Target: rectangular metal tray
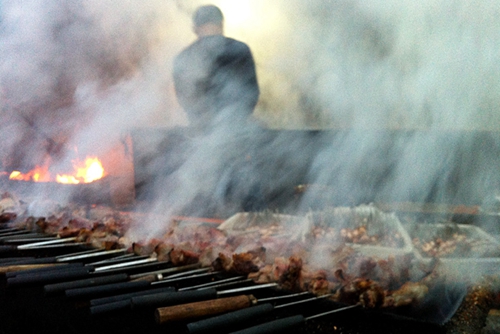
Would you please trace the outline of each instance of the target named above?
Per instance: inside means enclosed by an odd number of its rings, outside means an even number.
[[[447,278],[453,281],[468,282],[474,282],[479,280],[486,275],[495,275],[500,274],[500,242],[495,238],[479,227],[473,225],[449,223],[429,223],[419,222],[408,225],[404,225],[410,235],[415,250],[416,256],[420,258],[425,262],[429,262],[437,258],[440,262],[439,266],[441,272],[445,274]],[[434,241],[440,243],[444,242],[458,236],[457,248],[452,247],[448,253],[440,252],[433,255],[423,251],[416,238],[420,238],[420,243]],[[439,237],[441,240],[437,241]]]
[[[280,236],[287,236],[290,241],[315,241],[319,237],[314,234],[316,229],[328,230],[328,233],[320,236],[323,242],[328,242],[332,244],[344,244],[366,255],[384,258],[396,255],[413,255],[413,249],[410,237],[395,214],[383,212],[372,205],[363,205],[355,207],[337,207],[311,212],[303,216],[298,216],[268,213],[236,213],[218,227],[230,233],[255,233],[260,230],[264,233],[274,233]],[[375,239],[354,240],[345,236],[353,230],[363,226],[368,237],[375,237]]]
[[[307,216],[310,227],[310,230],[314,228],[327,228],[332,230],[335,235],[333,238],[338,240],[366,255],[384,258],[397,255],[413,255],[413,248],[410,237],[395,214],[384,212],[372,205],[361,205],[354,207],[335,207],[316,212],[310,212]],[[368,238],[352,237],[356,230],[366,232],[365,234]]]

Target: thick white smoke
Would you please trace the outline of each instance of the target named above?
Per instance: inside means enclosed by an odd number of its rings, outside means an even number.
[[[202,139],[192,139],[190,149],[180,146],[174,153],[183,156],[184,161],[175,164],[174,178],[152,183],[159,208],[170,214],[177,214],[197,198],[210,194],[222,201],[231,180],[240,179],[251,185],[259,181],[262,193],[281,188],[286,193],[298,182],[318,183],[335,189],[327,201],[357,203],[365,201],[404,199],[419,201],[433,200],[458,201],[473,197],[478,204],[494,195],[498,183],[495,166],[499,162],[486,148],[498,149],[498,140],[492,131],[500,125],[499,23],[500,1],[437,0],[433,1],[278,0],[228,1],[219,0],[212,3],[220,6],[226,16],[226,35],[247,42],[254,53],[262,95],[254,116],[272,129],[333,129],[332,133],[310,137],[302,133],[267,137],[250,129],[234,133],[227,128]],[[190,20],[193,9],[206,1],[149,1],[145,3],[131,0],[29,1],[0,0],[0,76],[2,119],[0,142],[3,169],[28,167],[57,151],[61,164],[65,163],[67,147],[104,155],[125,134],[135,127],[173,129],[191,141],[190,134],[181,131],[188,121],[175,100],[171,79],[172,58],[195,39]],[[324,194],[309,193],[304,197],[303,210],[325,199]],[[160,171],[163,158],[152,164]],[[401,130],[396,134],[379,130]],[[163,148],[159,146],[150,150],[161,152]]]

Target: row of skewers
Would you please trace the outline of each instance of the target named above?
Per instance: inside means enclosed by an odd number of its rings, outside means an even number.
[[[68,300],[85,301],[92,316],[97,317],[114,312],[124,312],[132,310],[148,310],[152,312],[158,325],[182,322],[186,324],[186,330],[190,333],[228,332],[233,330],[239,333],[274,333],[282,329],[292,328],[316,318],[355,308],[359,305],[342,306],[328,302],[327,310],[311,315],[295,314],[253,326],[248,326],[279,310],[324,301],[329,295],[315,296],[307,292],[291,293],[281,291],[277,283],[256,284],[245,276],[235,276],[206,267],[201,267],[199,263],[181,266],[174,266],[151,257],[132,254],[123,249],[106,250],[90,248],[75,241],[75,237],[65,238],[37,234],[27,231],[5,228],[0,231],[0,274],[4,275],[7,289],[18,289],[29,286],[41,286],[46,297],[65,295]],[[41,253],[52,254],[44,257],[32,255]]]
[[[278,328],[296,328],[299,323],[307,324],[315,318],[360,307],[383,308],[399,308],[424,299],[435,277],[427,268],[420,269],[428,279],[417,282],[407,282],[407,270],[411,264],[407,257],[377,259],[363,255],[347,247],[316,249],[315,255],[325,253],[334,266],[326,266],[331,272],[304,267],[307,263],[306,245],[292,242],[286,236],[271,234],[266,237],[254,238],[245,231],[241,234],[226,233],[219,226],[207,224],[173,223],[161,238],[134,242],[127,239],[132,220],[115,211],[97,207],[81,208],[67,207],[54,210],[55,214],[44,218],[22,215],[18,219],[5,217],[5,221],[15,221],[12,228],[4,228],[0,233],[0,264],[8,291],[30,286],[42,287],[45,297],[61,296],[80,305],[84,305],[91,317],[142,310],[150,313],[159,325],[178,323],[187,324],[188,332],[195,332],[193,322],[210,321],[200,328],[212,328],[217,323],[225,327],[218,332],[230,332],[250,324],[270,322],[270,332],[276,332]],[[272,316],[284,309],[295,310],[277,316],[280,323]],[[307,308],[295,309],[296,301]],[[41,251],[51,255],[41,257]],[[316,308],[312,311],[312,305],[325,306]],[[235,317],[232,321],[223,317]],[[265,332],[262,327],[257,332]]]

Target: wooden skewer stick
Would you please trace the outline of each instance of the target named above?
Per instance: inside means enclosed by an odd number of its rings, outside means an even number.
[[[284,296],[272,297],[264,299],[257,299],[252,295],[239,295],[235,296],[190,303],[166,307],[157,308],[155,314],[156,322],[160,324],[169,322],[189,320],[207,316],[215,315],[231,311],[235,311],[249,307],[261,302],[266,301],[278,300],[286,298],[291,298],[307,294],[309,292],[303,292]],[[313,298],[315,301],[317,298]]]
[[[14,272],[42,268],[59,266],[63,266],[66,264],[60,263],[46,263],[44,264],[27,264],[15,265],[11,265],[0,267],[0,275],[4,275],[9,272]]]

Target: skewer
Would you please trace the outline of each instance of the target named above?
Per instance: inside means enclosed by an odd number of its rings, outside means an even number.
[[[7,254],[16,253],[20,251],[24,252],[28,252],[45,251],[43,250],[51,251],[49,250],[56,251],[63,250],[78,247],[88,246],[88,243],[78,242],[76,243],[72,242],[67,243],[58,243],[54,244],[42,245],[35,247],[21,248],[17,248],[20,246],[10,245],[0,245],[0,254]]]
[[[61,238],[57,236],[52,236],[45,234],[41,234],[24,230],[9,233],[4,235],[0,234],[0,243],[5,243],[0,246],[0,254],[4,254],[26,252],[35,252],[38,250],[53,250],[57,251],[77,247],[90,247],[90,244],[86,242],[74,242],[78,239],[75,237]],[[41,240],[35,240],[38,236]]]
[[[42,285],[78,279],[89,278],[93,275],[110,274],[117,271],[125,272],[127,270],[139,270],[153,265],[156,267],[169,265],[165,262],[160,263],[155,258],[146,258],[148,259],[134,260],[123,263],[112,265],[99,267],[93,266],[83,266],[80,262],[80,267],[65,269],[64,268],[51,270],[47,272],[41,272],[35,273],[31,272],[25,273],[22,272],[13,277],[7,277],[7,286],[12,287],[26,285]]]
[[[198,264],[196,265],[189,265],[148,272],[132,275],[121,273],[92,278],[88,278],[79,280],[50,284],[44,286],[44,292],[49,295],[53,294],[62,293],[68,290],[102,286],[106,284],[119,283],[130,281],[132,281],[143,278],[148,278],[156,275],[162,273],[164,274],[173,272],[186,271],[199,266]],[[133,284],[130,288],[133,289]],[[139,284],[135,285],[139,287]]]
[[[27,265],[34,264],[32,265],[39,264],[51,264],[55,265],[58,264],[55,257],[41,257],[37,258],[33,257],[23,257],[21,258],[17,258],[17,260],[9,261],[5,261],[6,266],[7,265]],[[1,271],[4,266],[3,263],[0,269]],[[63,263],[58,263],[61,264]]]
[[[14,261],[4,261],[10,265],[24,265],[47,264],[53,264],[54,266],[57,264],[64,264],[64,261],[60,260],[68,256],[73,256],[87,254],[91,254],[100,251],[99,249],[94,249],[96,250],[91,250],[80,252],[63,255],[48,257],[42,257],[38,258],[32,257],[21,257],[11,258],[16,260]],[[32,271],[27,272],[26,270],[31,270],[29,269],[23,269],[20,266],[18,270],[11,270],[5,275],[8,277],[12,277],[16,276],[19,271],[20,274],[37,273]],[[3,270],[4,266],[0,267],[0,271]]]
[[[206,316],[216,315],[227,312],[245,309],[262,302],[265,302],[287,298],[292,298],[308,294],[309,292],[298,293],[282,296],[261,299],[257,299],[252,295],[241,295],[204,301],[159,308],[156,309],[155,314],[155,319],[158,324],[164,324],[169,322],[190,320]],[[290,306],[299,303],[326,297],[316,297],[302,301],[290,303],[285,305]]]
[[[59,266],[65,266],[65,264],[47,263],[38,263],[36,264],[13,264],[5,266],[0,267],[0,275],[4,275],[11,272],[15,272],[28,270],[46,268],[51,268]]]
[[[33,250],[33,251],[40,250],[61,249],[66,248],[70,248],[84,246],[88,246],[88,244],[84,242],[74,242],[76,243],[70,242],[64,242],[66,243],[58,242],[60,243],[49,244],[24,248],[22,249],[16,248],[19,250],[26,250],[24,251]]]
[[[116,311],[123,310],[131,308],[131,300],[133,297],[150,295],[152,294],[170,292],[175,292],[175,287],[163,287],[161,288],[156,288],[134,292],[130,293],[95,299],[90,301],[91,306],[90,309],[90,314],[95,315]],[[231,277],[233,278],[224,279],[217,281],[211,283],[213,288],[230,285],[239,284],[245,281],[235,281],[235,277]]]
[[[92,286],[98,286],[106,284],[116,283],[126,281],[129,276],[124,273],[120,274],[108,275],[97,277],[95,277],[78,280],[66,282],[50,284],[44,286],[44,291],[45,295],[52,295],[65,292],[65,290],[85,286],[85,287]]]
[[[28,235],[21,235],[16,238],[11,238],[0,241],[4,244],[24,244],[36,242],[41,242],[54,240],[54,238],[50,237],[43,237],[39,235],[32,235],[31,237]]]
[[[232,280],[233,281],[238,281],[238,283],[246,283],[254,281],[252,279],[248,279],[244,278],[247,276],[235,276],[237,277],[232,277],[224,280],[206,283],[201,284],[193,286],[181,288],[176,291],[178,291],[197,290],[209,288],[217,288],[229,285],[226,283],[221,283],[222,281],[227,282],[233,284]]]
[[[190,264],[182,266],[164,269],[131,275],[130,278],[132,280],[141,280],[145,277],[153,275],[157,275],[159,279],[163,279],[165,274],[168,277],[177,277],[181,276],[190,275],[194,273],[210,271],[210,268],[202,268],[200,271],[199,267],[202,265],[199,263],[194,264]]]
[[[73,263],[77,260],[84,260],[91,259],[95,257],[100,257],[113,256],[119,253],[123,253],[124,250],[99,251],[98,251],[92,250],[93,251],[81,252],[84,254],[78,253],[75,255],[67,255],[51,257],[29,258],[22,260],[18,260],[16,264],[48,264],[52,263],[54,265],[58,264],[62,264],[70,262]],[[0,266],[0,272],[2,269]]]
[[[33,260],[36,258],[34,257],[9,257],[7,258],[0,258],[0,264],[2,264],[2,265],[6,263],[20,262],[28,260]]]
[[[107,265],[108,266],[96,267],[94,268],[93,272],[96,273],[112,270],[116,269],[120,269],[126,267],[143,264],[154,262],[158,262],[157,258],[153,258],[149,257],[149,258],[142,259],[138,259],[138,260],[134,259],[131,261],[126,262]],[[91,267],[93,266],[88,266]]]
[[[64,257],[80,255],[93,253],[98,252],[104,250],[100,248],[91,248],[93,249],[83,251],[75,252],[72,253],[59,255],[55,256],[56,259],[59,259]]]
[[[151,287],[154,280],[162,279],[164,274],[182,271],[192,268],[192,266],[184,266],[182,267],[178,267],[134,275],[129,275],[123,276],[123,274],[117,274],[116,276],[120,275],[121,280],[117,280],[116,282],[110,282],[110,284],[91,284],[83,285],[89,281],[85,281],[81,284],[77,282],[76,285],[67,283],[57,285],[55,289],[59,291],[64,288],[66,296],[72,298],[92,298],[100,295],[113,293],[128,292],[143,289],[147,289]],[[49,290],[54,290],[54,288],[49,287]],[[71,288],[66,288],[69,284]]]
[[[122,256],[117,256],[106,259],[93,262],[89,263],[86,263],[85,266],[91,266],[96,267],[101,266],[105,266],[122,263],[128,262],[134,260],[138,260],[150,258],[150,256],[146,255],[140,256],[133,254],[126,254]],[[114,271],[113,267],[110,271]]]
[[[129,253],[125,254],[117,256],[107,259],[94,262],[87,264],[90,265],[97,265],[114,263],[124,261],[132,257],[138,257],[134,254],[132,253]]]
[[[17,235],[24,234],[28,234],[32,232],[25,230],[12,229],[8,229],[6,230],[2,230],[0,233],[0,238],[3,238]]]
[[[14,227],[6,228],[8,227],[4,228],[2,228],[4,227],[0,228],[0,235],[6,233],[18,231],[24,231],[26,230],[21,230],[18,228],[12,228]]]
[[[52,235],[49,235],[36,232],[31,232],[27,233],[21,233],[13,235],[1,236],[0,237],[0,242],[3,243],[7,243],[22,240],[26,243],[33,242],[33,240],[37,238],[50,240],[51,239],[55,239],[56,237]]]
[[[108,269],[96,274],[101,275],[106,275],[125,272],[130,275],[141,273],[148,271],[152,271],[166,269],[173,267],[170,262],[156,260],[156,261],[147,262],[142,264],[138,264],[133,266],[106,268]],[[100,267],[101,265],[125,263],[130,262],[125,259],[114,261],[110,261],[107,263],[103,263],[95,265],[91,267]],[[135,256],[129,259],[130,260],[147,259],[147,256]],[[97,273],[92,273],[93,275]]]
[[[42,269],[30,271],[24,271],[12,277],[7,277],[7,287],[17,287],[27,285],[35,285],[39,284],[42,285],[46,283],[57,281],[76,279],[89,275],[92,269],[93,268],[86,267],[81,264],[77,264],[74,266],[65,265],[64,267],[56,267],[46,268],[49,270],[42,270]]]
[[[169,276],[164,278],[162,276],[160,280],[153,282],[151,282],[151,285],[159,285],[170,284],[188,279],[193,279],[210,276],[216,275],[222,273],[218,271],[213,271],[205,270],[201,273],[200,273],[196,270],[192,272],[194,272],[195,273],[188,276],[184,275],[171,275],[175,277],[173,277]]]
[[[355,308],[360,307],[360,303],[355,305],[352,305],[314,315],[313,316],[305,317],[302,315],[297,315],[283,318],[261,324],[241,330],[230,333],[233,334],[272,334],[301,325],[310,320],[320,317],[344,311]]]
[[[55,238],[51,240],[47,241],[37,242],[25,244],[17,246],[15,247],[20,250],[33,248],[37,248],[41,246],[43,247],[44,246],[62,243],[71,242],[76,240],[76,237],[72,237],[68,238]]]
[[[171,293],[162,293],[153,295],[133,297],[131,300],[132,307],[133,309],[148,308],[152,308],[182,304],[211,299],[214,299],[220,296],[230,294],[239,293],[244,291],[248,291],[278,286],[278,283],[269,283],[267,284],[263,284],[233,289],[218,291],[214,288],[208,289],[204,289]]]
[[[202,268],[194,269],[186,272],[182,272],[177,274],[167,275],[169,276],[164,279],[172,279],[182,277],[188,275],[193,275],[206,272],[211,271],[211,268],[209,267],[204,267]],[[136,277],[138,278],[141,276],[139,275]],[[163,279],[164,278],[160,276],[160,278],[161,278]]]
[[[111,312],[121,311],[126,310],[130,310],[131,306],[130,299],[137,296],[143,296],[151,294],[160,293],[175,292],[175,288],[170,286],[168,287],[164,287],[147,290],[143,290],[124,294],[115,296],[107,297],[116,299],[116,300],[91,306],[89,310],[90,314],[94,316],[98,315],[107,314]]]
[[[67,263],[64,267],[62,266],[53,266],[53,268],[49,268],[51,267],[36,269],[24,270],[13,272],[9,272],[5,274],[7,279],[16,278],[14,277],[21,276],[33,276],[42,275],[47,272],[51,271],[64,270],[70,268],[76,268],[83,267],[83,263]],[[49,262],[49,263],[54,264],[53,262]]]
[[[154,281],[165,283],[172,283],[172,280],[162,280],[163,274],[153,274],[146,277],[144,276],[139,279],[134,279],[136,280],[91,287],[86,287],[66,290],[65,295],[71,298],[88,298],[100,295],[121,292],[127,292],[140,289],[148,289],[154,287]],[[183,281],[188,279],[205,277],[219,274],[219,272],[211,272],[208,273],[186,276],[174,279],[177,281]]]
[[[91,258],[109,255],[113,255],[126,252],[126,250],[124,249],[117,249],[115,250],[105,250],[96,252],[88,253],[73,255],[68,255],[63,257],[59,257],[55,260],[58,262],[67,262],[79,260],[85,260]]]
[[[141,295],[138,291],[134,296],[128,296],[129,294],[114,295],[114,296],[93,299],[89,302],[91,306],[96,306],[122,300]],[[206,285],[211,284],[208,288],[215,288],[232,285],[244,283],[246,280],[237,281],[235,277],[230,277],[232,278],[223,279],[208,283]],[[143,294],[145,295],[153,293],[160,292],[160,288],[154,288],[147,290],[143,290]],[[173,291],[176,289],[172,287],[169,289]],[[191,286],[190,289],[196,286]],[[180,292],[180,289],[176,291]]]
[[[276,306],[274,306],[270,303],[266,303],[269,301],[280,297],[274,297],[270,299],[266,298],[261,298],[258,302],[265,302],[254,306],[230,312],[213,317],[186,324],[189,333],[210,333],[233,328],[238,325],[256,319],[272,312],[276,309],[283,308],[324,298],[331,296],[330,294],[321,296],[309,298]]]

